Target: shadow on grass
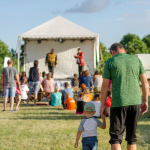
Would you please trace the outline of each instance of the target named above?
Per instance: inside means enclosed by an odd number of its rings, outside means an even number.
[[[29,114],[37,115],[41,114],[41,115],[45,114],[50,115],[64,115],[68,116],[69,114],[69,116],[76,115],[75,112],[68,112],[64,113],[60,112],[54,112],[50,111],[52,112],[46,112],[48,113],[42,112],[30,113],[31,112],[18,113],[17,114],[23,115],[21,114],[31,115]],[[82,115],[81,114],[81,116],[82,116]]]
[[[146,124],[140,125],[142,124],[138,125],[138,128],[137,128],[140,135],[141,136],[143,137],[139,140],[138,139],[138,143],[137,144],[144,147],[148,148],[148,150],[150,149],[150,130],[149,129],[150,123],[148,124],[144,125]],[[150,122],[150,119],[149,120]]]
[[[54,116],[31,116],[21,117],[13,118],[9,118],[9,120],[80,120],[78,119],[82,120],[80,119],[84,118],[84,116],[74,115],[75,116],[65,115],[60,116],[56,115],[52,115]],[[0,118],[0,120],[6,120],[4,119],[8,120],[8,118]]]

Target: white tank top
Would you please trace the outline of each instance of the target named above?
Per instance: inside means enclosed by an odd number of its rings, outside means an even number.
[[[102,85],[102,76],[99,76],[95,75],[94,87],[101,87]]]

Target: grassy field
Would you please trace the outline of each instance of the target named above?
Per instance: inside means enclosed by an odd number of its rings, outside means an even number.
[[[46,106],[41,106],[33,107],[32,102],[30,106],[25,108],[25,104],[21,104],[19,112],[9,112],[9,104],[7,104],[7,111],[5,112],[1,111],[3,110],[2,99],[0,99],[0,106],[1,110],[0,117],[1,122],[0,123],[0,150],[36,150],[40,149],[41,150],[73,150],[77,131],[80,121],[83,117],[83,116],[75,114],[75,111],[68,111],[61,108],[57,108]],[[146,118],[150,115],[150,111],[143,116],[140,116],[138,123],[138,127],[137,132],[138,142],[137,144],[138,150],[150,150],[150,118]],[[110,150],[109,137],[109,117],[106,118],[107,124],[106,130],[98,129],[98,139],[99,141],[98,146],[98,150]],[[126,150],[126,143],[127,142],[123,141],[122,146],[122,150]],[[78,149],[81,150],[81,143],[80,141]]]

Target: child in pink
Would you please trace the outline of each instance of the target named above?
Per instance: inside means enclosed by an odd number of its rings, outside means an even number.
[[[19,105],[21,101],[21,90],[20,86],[16,80],[16,93],[15,97],[16,105],[16,109],[14,110],[18,111],[19,109]]]

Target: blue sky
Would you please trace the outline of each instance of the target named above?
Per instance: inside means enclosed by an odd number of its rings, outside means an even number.
[[[102,42],[109,48],[113,42],[119,42],[124,35],[128,33],[138,34],[142,39],[145,35],[150,34],[150,0],[28,0],[24,1],[16,0],[1,0],[0,9],[0,39],[8,45],[9,49],[13,48],[16,49],[17,43],[17,37],[21,34],[57,16],[61,16],[89,30],[99,34],[101,43]]]

